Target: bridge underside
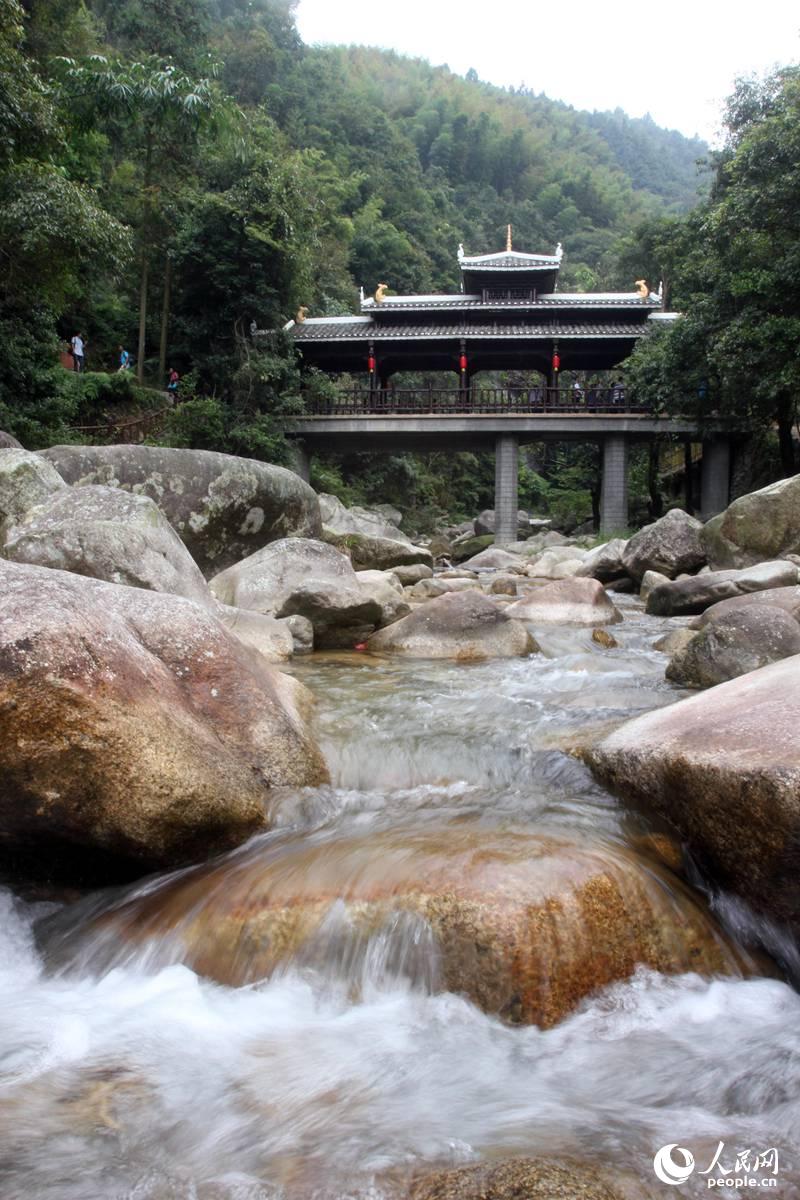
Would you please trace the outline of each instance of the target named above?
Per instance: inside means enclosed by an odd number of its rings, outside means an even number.
[[[496,543],[516,541],[518,500],[517,467],[519,446],[533,442],[592,442],[600,445],[602,458],[600,533],[611,534],[628,528],[628,457],[631,444],[669,435],[688,442],[703,442],[701,482],[701,512],[704,520],[723,510],[729,501],[730,437],[724,432],[701,432],[692,421],[629,413],[580,415],[564,414],[514,415],[323,416],[295,418],[287,432],[297,442],[298,468],[308,479],[311,454],[322,452],[380,452],[494,449],[496,457],[495,491]]]

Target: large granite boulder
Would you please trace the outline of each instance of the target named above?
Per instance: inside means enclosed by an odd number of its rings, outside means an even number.
[[[410,540],[404,532],[381,512],[357,506],[348,508],[335,496],[322,493],[318,496],[322,523],[325,530],[337,534],[360,534],[381,539],[408,543]]]
[[[492,658],[519,657],[535,651],[537,646],[521,622],[509,619],[488,597],[475,590],[449,592],[433,599],[399,621],[373,635],[368,641],[368,649],[375,653],[397,654],[417,658],[450,658],[459,661],[479,661]],[[453,579],[453,585],[463,582]],[[462,581],[471,587],[470,581]]]
[[[322,533],[317,495],[300,477],[285,468],[210,451],[131,445],[115,446],[58,446],[42,452],[68,484],[102,484],[148,496],[156,502],[206,577],[246,557],[268,543],[288,536],[317,537]]]
[[[421,580],[433,577],[433,568],[423,563],[418,563],[403,566],[398,566],[391,568],[392,573],[399,581],[403,586],[412,586]]]
[[[362,591],[382,608],[378,627],[382,628],[410,614],[411,608],[405,598],[403,586],[392,572],[370,571],[360,571],[355,574]]]
[[[316,648],[348,648],[366,639],[382,620],[382,607],[360,585],[348,557],[326,543],[311,539],[289,538],[274,542],[213,578],[210,583],[211,592],[224,604],[277,617],[296,615],[307,617],[313,623]]]
[[[626,574],[626,569],[623,563],[623,555],[627,546],[627,540],[619,538],[615,538],[589,551],[583,556],[581,564],[576,573],[577,577],[585,577],[594,578],[603,583],[611,582]]]
[[[468,536],[457,539],[450,545],[452,562],[460,563],[472,558],[482,551],[494,545],[494,534],[489,534],[478,536]]]
[[[0,449],[5,449],[10,448],[21,449],[23,448],[20,442],[12,435],[4,431],[0,431]]]
[[[632,1193],[626,1189],[618,1191],[606,1173],[596,1166],[566,1161],[554,1161],[538,1158],[513,1158],[439,1170],[414,1181],[409,1194],[409,1200],[630,1200]],[[637,1190],[638,1200],[646,1200],[645,1196]]]
[[[4,542],[7,529],[20,520],[29,509],[45,501],[53,494],[66,489],[66,485],[52,465],[42,460],[38,454],[15,448],[0,449],[0,546]]]
[[[665,973],[742,974],[748,961],[728,941],[692,893],[656,861],[597,838],[449,824],[437,828],[424,824],[365,832],[352,831],[313,838],[300,834],[284,842],[278,853],[268,853],[256,842],[232,858],[140,891],[95,922],[76,921],[77,938],[88,936],[99,959],[124,960],[133,943],[162,942],[169,930],[171,951],[202,975],[233,987],[251,984],[288,965],[348,963],[348,984],[353,984],[373,938],[382,938],[382,953],[414,979],[419,971],[433,988],[466,994],[474,1004],[511,1022],[553,1026],[595,989],[630,976],[640,964]]]
[[[638,583],[649,569],[657,571],[672,579],[683,573],[693,572],[706,563],[706,553],[701,536],[703,527],[701,522],[680,509],[674,509],[654,523],[646,526],[629,539],[622,554],[622,561],[625,571]]]
[[[295,637],[287,619],[281,620],[260,613],[228,606],[216,602],[214,606],[214,613],[227,630],[247,646],[259,652],[268,662],[284,662],[290,659],[295,652]],[[310,636],[311,642],[309,649],[313,649],[313,629]]]
[[[690,622],[690,628],[701,628],[719,615],[741,611],[754,605],[761,606],[766,605],[782,609],[800,623],[800,585],[758,590],[719,601],[707,608]]]
[[[759,592],[774,588],[785,588],[796,584],[798,579],[798,568],[792,563],[778,559],[773,562],[765,562],[737,571],[731,570],[708,573],[680,580],[674,580],[656,585],[650,590],[646,600],[646,612],[658,616],[678,616],[695,615],[721,600],[754,592]]]
[[[739,893],[762,913],[777,921],[790,921],[800,933],[800,738],[800,656],[794,656],[741,676],[698,695],[629,721],[585,754],[596,775],[612,789],[666,817],[688,843],[701,867],[724,888]]]
[[[432,568],[433,558],[429,549],[413,545],[410,541],[403,541],[359,533],[338,534],[324,529],[323,534],[325,541],[341,550],[349,557],[355,570],[390,570],[396,567],[421,564]]]
[[[488,570],[507,569],[511,567],[519,567],[523,564],[520,556],[499,547],[492,546],[485,549],[468,559],[461,562],[462,568],[469,570]]]
[[[180,539],[155,503],[146,496],[98,485],[58,489],[22,516],[17,524],[7,527],[3,556],[16,562],[68,571],[115,583],[183,596],[209,607],[213,601],[203,576]]]
[[[535,588],[505,610],[507,616],[514,619],[540,625],[562,625],[601,626],[622,621],[622,615],[609,598],[602,584],[598,580],[573,578],[559,581]]]
[[[479,536],[496,533],[496,521],[495,510],[483,510],[473,522],[473,527],[475,535]],[[517,531],[528,536],[531,531],[530,514],[524,510],[517,510]]]
[[[702,538],[709,562],[714,569],[740,568],[766,560],[776,559],[790,553],[800,553],[800,475],[778,481],[757,491],[738,498],[721,514],[709,521],[704,528]]]
[[[313,785],[326,781],[326,766],[304,723],[308,692],[238,643],[208,611],[183,598],[120,586],[64,572],[0,561],[0,763],[2,767],[0,849],[30,851],[42,865],[52,858],[63,868],[73,854],[90,859],[93,868],[128,863],[142,870],[194,860],[236,844],[267,826],[273,787]]]
[[[674,682],[690,687],[711,687],[784,658],[800,654],[800,626],[792,616],[777,607],[755,605],[737,611],[718,613],[683,646],[674,653],[666,669],[666,677]]]

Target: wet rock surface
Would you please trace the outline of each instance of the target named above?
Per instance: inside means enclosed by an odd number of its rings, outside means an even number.
[[[465,590],[446,593],[437,597],[394,624],[369,638],[368,649],[374,653],[400,654],[420,658],[450,658],[466,662],[498,657],[517,657],[535,651],[536,645],[521,622],[509,619],[490,599],[478,591],[470,580],[451,580],[452,585],[465,584]],[[412,592],[428,583],[438,582],[434,580],[415,585]]]
[[[800,654],[800,627],[796,620],[779,608],[765,605],[752,605],[744,609],[718,613],[674,652],[666,671],[667,678],[678,684],[694,687],[711,687],[784,658]]]
[[[800,864],[800,712],[800,656],[796,655],[726,682],[701,694],[628,722],[585,754],[595,774],[616,792],[661,814],[678,830],[713,881],[745,898],[756,910],[800,929],[800,893],[796,887]]]
[[[111,963],[133,943],[170,933],[181,959],[205,976],[236,987],[263,979],[292,962],[311,969],[335,958],[356,978],[358,964],[375,936],[387,937],[393,966],[440,989],[465,994],[482,1009],[513,1023],[556,1024],[595,988],[629,976],[640,964],[668,973],[742,974],[748,965],[683,885],[662,873],[656,863],[598,840],[452,827],[439,830],[395,830],[334,838],[323,834],[291,839],[273,852],[254,844],[229,861],[191,874],[118,906],[95,923],[92,932],[101,936],[96,953]]]
[[[506,610],[507,616],[533,624],[553,624],[601,626],[622,621],[622,615],[609,598],[602,584],[593,579],[573,579],[558,581],[533,589]]]
[[[327,777],[324,762],[306,727],[305,690],[241,646],[208,611],[182,598],[118,586],[50,569],[0,562],[0,760],[3,764],[3,806],[0,821],[0,842],[6,849],[17,844],[68,857],[71,847],[93,850],[99,861],[137,861],[142,869],[196,859],[238,843],[267,824],[272,788],[285,784],[319,783]]]

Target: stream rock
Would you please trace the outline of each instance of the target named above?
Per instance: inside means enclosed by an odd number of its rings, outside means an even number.
[[[742,975],[749,962],[727,939],[689,890],[655,860],[598,839],[448,824],[310,836],[300,833],[285,840],[277,854],[257,844],[222,862],[144,889],[93,922],[76,921],[76,938],[87,938],[104,967],[129,953],[131,944],[156,943],[169,931],[171,944],[194,971],[232,987],[250,984],[291,963],[327,974],[345,972],[349,986],[357,986],[373,937],[381,938],[384,952],[403,974],[436,990],[462,993],[483,1010],[513,1022],[552,1026],[597,988],[629,977],[640,963],[661,972]]]
[[[506,609],[506,615],[514,619],[541,625],[566,625],[601,626],[622,621],[622,615],[609,598],[602,584],[594,579],[579,579],[573,578],[559,581],[536,588]]]
[[[266,826],[273,787],[325,782],[326,766],[305,725],[308,692],[238,643],[208,611],[184,598],[115,585],[64,572],[0,561],[0,758],[3,782],[0,846],[32,848],[37,857],[67,861],[72,850],[89,854],[93,863],[137,862],[140,870],[187,862],[239,843]]]
[[[206,577],[244,558],[268,543],[288,536],[317,537],[322,533],[317,495],[299,476],[282,467],[210,451],[131,445],[109,446],[58,446],[41,452],[68,484],[103,484],[148,496],[156,502]]]
[[[626,1200],[632,1193],[617,1190],[597,1167],[577,1163],[551,1161],[538,1158],[515,1158],[498,1162],[494,1161],[438,1171],[415,1182],[411,1188],[409,1200]]]
[[[646,600],[646,613],[659,616],[678,616],[695,615],[719,601],[744,594],[795,585],[798,578],[798,569],[793,563],[779,560],[772,562],[764,562],[739,571],[719,571],[658,584],[651,589]]]
[[[723,512],[706,524],[702,537],[709,561],[714,569],[741,568],[766,560],[781,558],[787,554],[800,552],[800,474],[774,483],[755,492],[739,497]]]
[[[624,569],[635,581],[640,581],[648,570],[657,571],[671,579],[683,573],[695,571],[706,563],[706,553],[701,536],[703,527],[701,522],[680,509],[673,509],[657,521],[644,527],[629,539],[622,554]]]
[[[412,586],[416,583],[424,579],[433,577],[433,571],[432,567],[422,563],[398,566],[391,568],[392,572],[403,586]]]
[[[363,593],[371,598],[380,606],[381,614],[379,621],[379,628],[383,628],[409,614],[412,608],[406,600],[402,584],[392,572],[370,571],[358,571],[356,577]]]
[[[623,555],[627,546],[627,540],[619,538],[615,538],[585,553],[579,569],[574,573],[579,577],[587,577],[594,578],[605,584],[623,577],[627,573],[623,563]]]
[[[0,449],[0,546],[5,539],[7,529],[21,519],[29,509],[44,502],[53,494],[66,489],[66,485],[52,465],[42,460],[38,454],[15,448]]]
[[[492,658],[521,657],[538,649],[522,623],[511,619],[468,581],[452,580],[451,584],[465,583],[470,590],[452,592],[439,596],[389,627],[378,632],[368,640],[369,652],[396,654],[417,658],[451,658],[457,661],[480,661]],[[416,585],[412,591],[426,583],[438,582],[432,579]]]
[[[495,510],[483,510],[475,519],[473,523],[474,533],[478,536],[496,533],[496,521]],[[531,531],[530,517],[528,512],[524,510],[517,510],[517,532],[528,535]]]
[[[468,559],[462,560],[461,566],[467,570],[486,569],[504,569],[521,565],[520,556],[498,547],[490,546]]]
[[[339,534],[323,530],[323,535],[326,542],[339,549],[349,557],[355,570],[388,570],[397,567],[421,564],[432,568],[433,559],[429,549],[412,545],[408,540],[401,541],[359,533]]]
[[[225,628],[247,646],[258,651],[268,662],[283,662],[289,660],[295,652],[295,638],[287,620],[281,620],[255,612],[216,603],[213,611]],[[313,649],[313,630],[311,630],[311,640]]]
[[[800,760],[800,656],[796,655],[739,677],[693,697],[627,722],[585,755],[596,775],[613,790],[662,814],[686,840],[702,868],[723,887],[742,895],[756,910],[779,922],[788,921],[800,933]]]
[[[0,449],[9,449],[7,448],[23,449],[21,443],[12,435],[4,431],[0,431]]]
[[[784,658],[800,654],[800,626],[791,616],[777,607],[754,605],[737,611],[717,613],[705,626],[674,653],[666,669],[666,677],[675,683],[695,687],[711,687]]]
[[[289,538],[274,542],[213,578],[208,586],[221,603],[277,617],[296,615],[307,617],[314,626],[315,648],[348,648],[366,639],[382,620],[382,607],[361,586],[347,557],[326,543],[311,539]]]
[[[755,605],[761,606],[766,605],[782,609],[800,623],[800,585],[760,590],[719,601],[707,608],[690,622],[690,628],[701,628],[709,621],[724,613],[738,612]]]
[[[357,506],[348,508],[335,496],[323,493],[318,496],[323,529],[334,534],[358,534],[410,544],[410,539],[396,524],[387,519],[384,513]]]
[[[114,583],[184,596],[208,608],[213,601],[203,576],[182,542],[154,502],[149,497],[99,485],[58,489],[24,514],[17,523],[6,530],[5,557],[16,562],[62,570]]]

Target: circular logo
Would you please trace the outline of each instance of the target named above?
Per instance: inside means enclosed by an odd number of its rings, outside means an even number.
[[[662,1147],[656,1154],[653,1161],[654,1172],[660,1181],[670,1185],[680,1185],[686,1182],[694,1170],[695,1161],[691,1152],[674,1143]],[[673,1152],[678,1156],[684,1162],[676,1162]]]

